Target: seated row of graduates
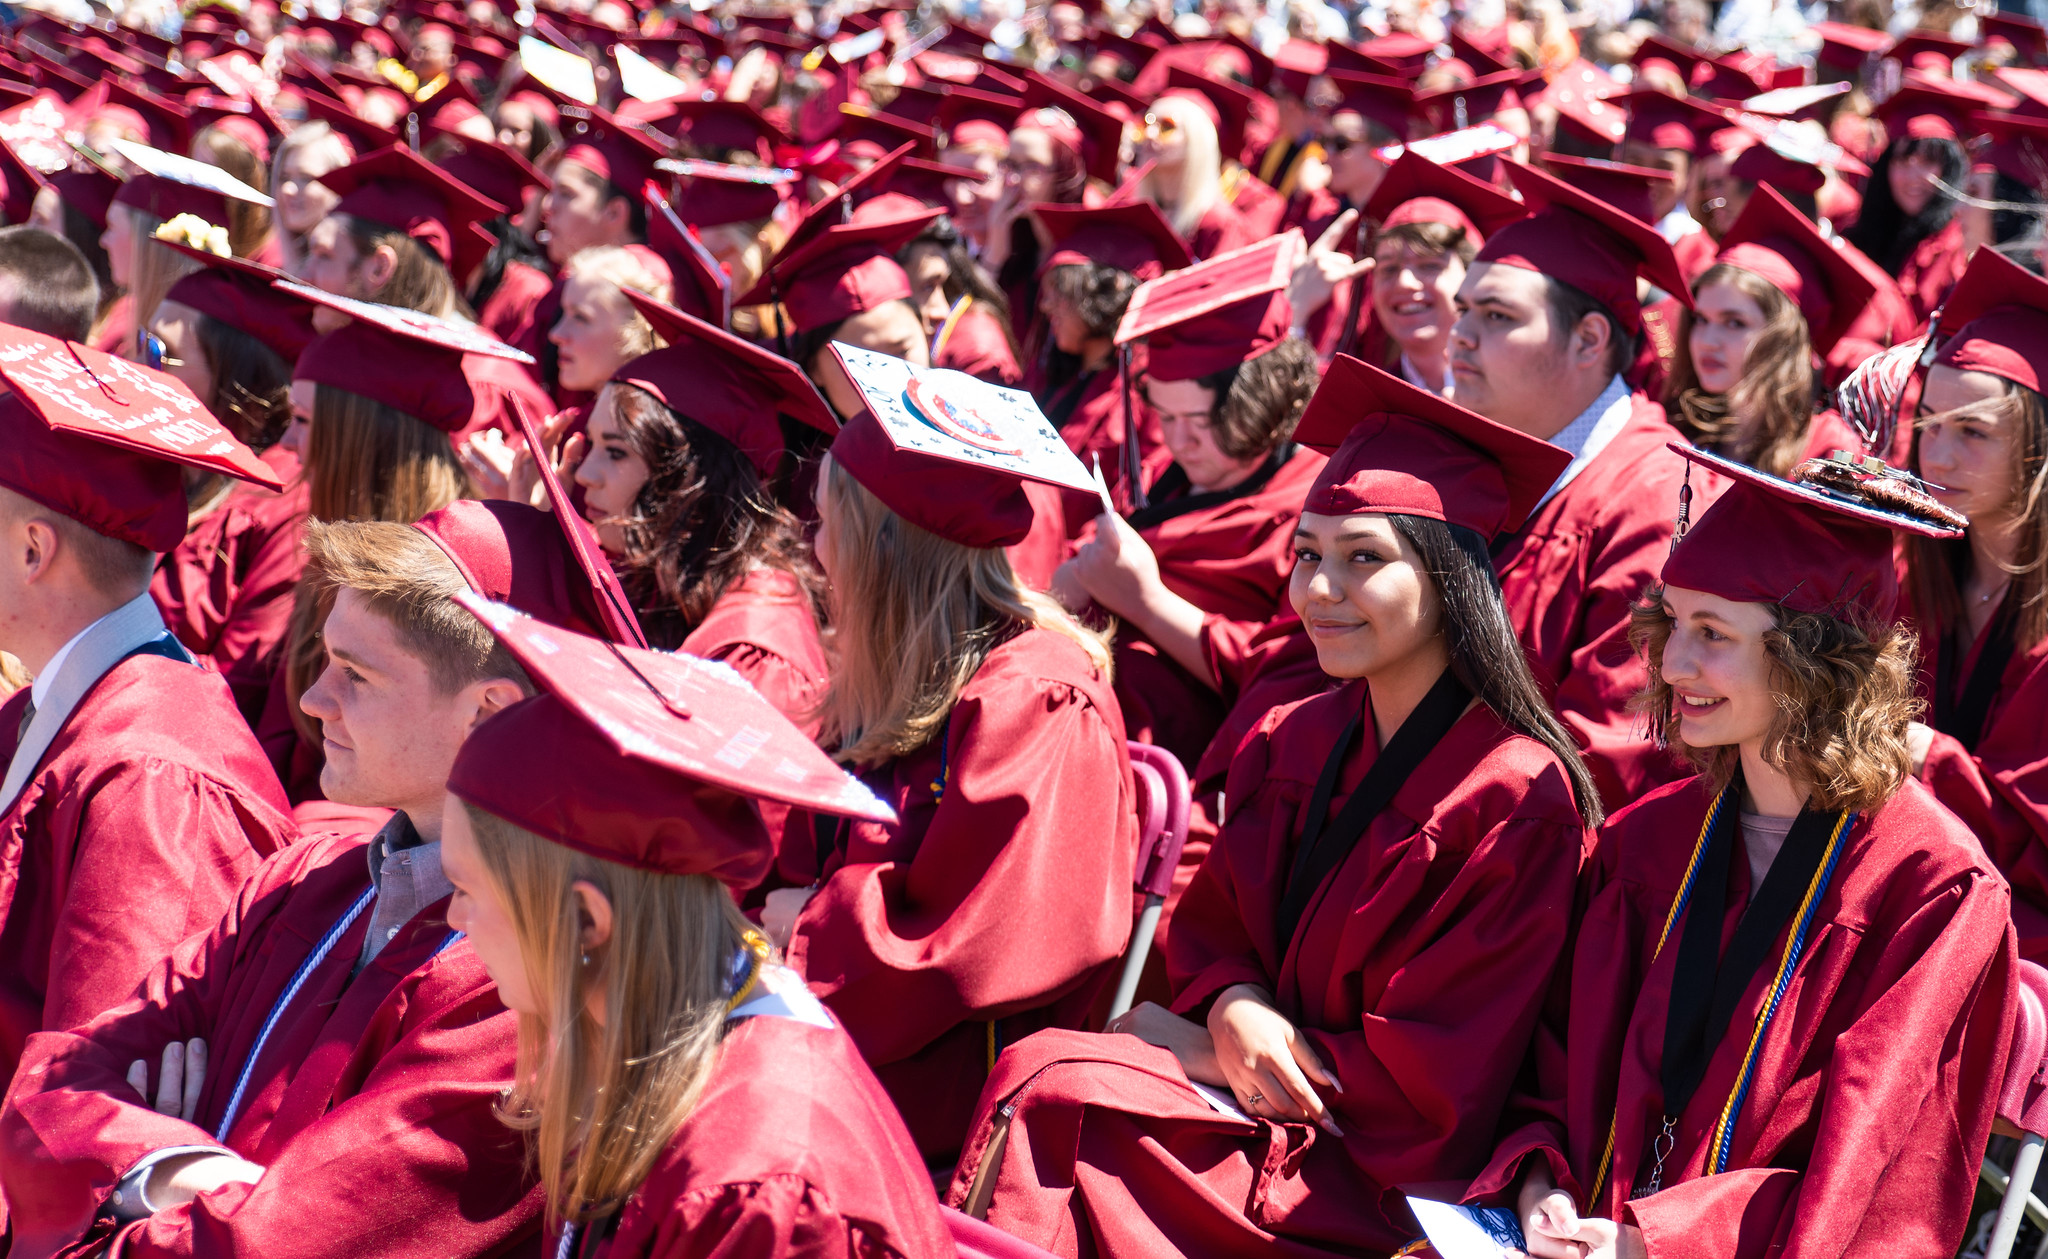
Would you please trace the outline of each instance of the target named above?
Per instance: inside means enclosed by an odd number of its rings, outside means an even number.
[[[829,768],[796,727],[715,671],[580,636],[635,642],[641,631],[567,513],[456,500],[418,520],[312,523],[305,586],[323,611],[313,678],[292,699],[319,722],[319,789],[335,806],[395,810],[375,836],[327,834],[220,858],[147,912],[162,958],[107,959],[79,941],[120,932],[104,921],[40,924],[52,964],[9,1009],[14,1080],[0,1124],[0,1185],[22,1254],[115,1237],[122,1252],[505,1253],[545,1235],[556,1254],[951,1252],[927,1169],[955,1166],[947,1200],[1058,1253],[1392,1252],[1416,1236],[1398,1188],[1431,1182],[1518,1206],[1539,1254],[1946,1249],[1960,1233],[2005,1054],[2016,956],[2008,887],[1974,836],[1912,775],[1913,639],[1895,623],[1894,534],[1955,538],[1942,509],[1821,495],[1696,451],[1650,449],[1637,492],[1688,490],[1698,519],[1633,605],[1651,725],[1699,767],[1602,821],[1596,784],[1518,643],[1489,552],[1576,477],[1574,454],[1340,357],[1292,435],[1321,455],[1293,535],[1288,595],[1331,691],[1263,713],[1229,761],[1225,819],[1163,942],[1171,1005],[1142,1005],[1107,1035],[1082,1031],[1130,927],[1135,797],[1106,639],[1014,577],[1009,556],[1041,518],[1018,466],[945,459],[896,442],[849,388],[810,489],[837,657],[826,668],[800,558],[775,566],[715,649],[779,709],[808,719],[860,782]],[[160,554],[183,536],[186,494],[177,468],[257,479],[245,450],[83,432],[38,390],[11,364],[0,485],[30,575],[0,574],[41,637],[12,626],[40,686],[11,701],[10,826],[78,826],[74,769],[117,741],[183,767],[176,729],[207,728],[206,789],[291,834],[223,687],[168,648],[152,603],[103,562],[108,543]],[[699,448],[743,453],[770,524],[787,524],[781,429],[764,419],[819,404],[787,362],[648,303],[671,345],[621,368],[596,414],[655,406]],[[2048,286],[1986,254],[1952,300],[1922,398],[1926,434],[1985,427],[2040,392],[2048,356]],[[1559,273],[1606,304],[1594,327],[1629,328],[1643,246],[1617,241],[1612,216],[1565,194],[1487,244],[1495,306]],[[406,338],[359,321],[308,344],[298,374],[326,390],[414,388],[426,413],[449,371],[386,372]],[[137,835],[74,866],[117,883],[184,861],[171,807],[130,774],[117,784]],[[1271,289],[1176,338],[1199,364],[1212,334],[1238,359],[1285,342],[1285,296]],[[1647,429],[1595,337],[1590,412]],[[1234,1114],[1190,1086],[1229,1089]]]

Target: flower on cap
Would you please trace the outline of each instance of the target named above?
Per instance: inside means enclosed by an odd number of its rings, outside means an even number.
[[[223,257],[232,256],[232,251],[227,230],[223,227],[214,225],[197,215],[188,212],[179,214],[159,225],[155,233],[156,239],[181,243]]]

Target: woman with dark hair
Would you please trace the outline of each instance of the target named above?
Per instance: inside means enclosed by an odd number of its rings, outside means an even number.
[[[2048,283],[1986,249],[1976,257],[1949,301],[1935,335],[1942,348],[1926,375],[1918,406],[1915,470],[1930,481],[1929,492],[1970,521],[1961,540],[1907,539],[1907,589],[1922,642],[1920,693],[1929,711],[1909,729],[1916,773],[1973,831],[2011,884],[2022,957],[2048,963],[2048,769],[2042,758],[2048,710],[2048,448]]]
[[[1045,1033],[1015,1045],[998,1062],[946,1200],[1061,1255],[1391,1253],[1416,1235],[1399,1187],[1468,1177],[1485,1163],[1570,934],[1574,887],[1600,800],[1570,736],[1550,710],[1511,628],[1486,551],[1489,539],[1519,524],[1570,459],[1566,452],[1479,417],[1354,359],[1339,357],[1300,422],[1297,438],[1333,454],[1308,493],[1297,530],[1289,596],[1340,690],[1270,712],[1241,746],[1231,770],[1225,831],[1180,901],[1166,956],[1172,1007],[1144,1003],[1110,1025],[1121,1036]]]
[[[1759,185],[1722,241],[1715,262],[1693,282],[1692,303],[1680,313],[1675,355],[1663,394],[1672,425],[1700,447],[1781,477],[1805,459],[1844,450],[1866,454],[1863,441],[1832,408],[1818,409],[1815,361],[1826,356],[1876,292],[1875,286],[1772,187]]]
[[[187,475],[190,516],[185,540],[159,562],[150,589],[167,624],[191,652],[209,660],[232,688],[243,716],[255,727],[265,708],[303,564],[298,538],[307,512],[307,494],[297,458],[280,442],[291,419],[289,392],[293,365],[314,335],[307,305],[274,290],[270,269],[190,250],[208,265],[175,284],[159,306],[144,339],[150,363],[183,381],[217,419],[272,467],[287,485],[282,493],[216,476]]]
[[[1697,776],[1652,789],[1604,826],[1577,933],[1567,1001],[1489,1168],[1469,1187],[1470,1200],[1512,1202],[1533,1257],[1599,1257],[1954,1254],[1964,1237],[2011,1036],[2016,962],[2009,890],[1974,835],[1911,775],[1915,635],[1895,621],[1897,536],[1954,537],[1963,519],[1879,467],[1814,460],[1785,481],[1703,450],[1683,455],[1733,482],[1680,539],[1634,612],[1630,641],[1647,656],[1650,683],[1638,700],[1656,738],[1684,752]]]
[[[913,288],[912,299],[931,331],[930,365],[958,370],[999,385],[1018,386],[1023,378],[1008,299],[969,253],[965,242],[949,218],[939,218],[897,255]]]
[[[1908,85],[1875,111],[1894,138],[1873,165],[1859,218],[1847,238],[1896,279],[1914,314],[1923,326],[1960,276],[1968,259],[1957,195],[1970,169],[1959,138],[1973,133],[1965,119],[1971,106],[1951,93],[1927,85]]]

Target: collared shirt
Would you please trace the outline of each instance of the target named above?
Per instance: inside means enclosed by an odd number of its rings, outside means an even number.
[[[94,628],[114,613],[110,613],[96,620],[72,636],[50,659],[46,666],[36,674],[31,685],[31,703],[37,708],[43,707],[47,701],[48,690],[75,646]],[[141,598],[151,598],[146,592]]]
[[[1682,202],[1655,224],[1655,230],[1669,243],[1675,244],[1693,233],[1704,229],[1690,214],[1686,206]]]
[[[1623,378],[1617,374],[1590,406],[1549,440],[1552,444],[1573,453],[1572,461],[1544,496],[1539,505],[1546,503],[1574,479],[1624,427],[1632,413],[1630,388]]]
[[[424,842],[404,812],[400,811],[374,837],[367,852],[370,874],[377,891],[356,972],[367,966],[410,920],[422,910],[452,894],[453,889],[442,870],[440,841]]]

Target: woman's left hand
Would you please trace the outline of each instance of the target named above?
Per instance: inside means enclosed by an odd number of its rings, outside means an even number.
[[[1094,601],[1113,613],[1128,617],[1145,606],[1162,587],[1157,559],[1146,540],[1121,517],[1106,512],[1097,516],[1095,537],[1080,548],[1068,563],[1074,570],[1074,577]]]

